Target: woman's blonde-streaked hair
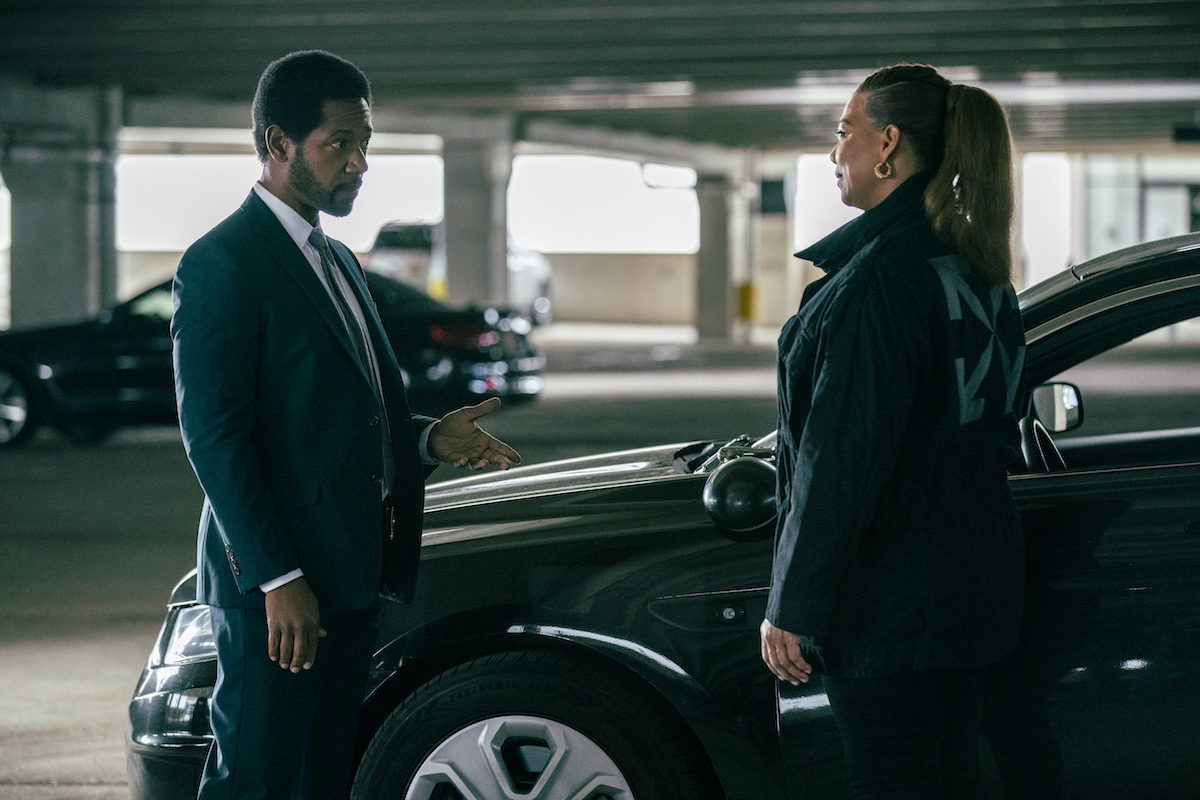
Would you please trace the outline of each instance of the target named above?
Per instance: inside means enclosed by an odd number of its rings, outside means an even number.
[[[994,97],[982,89],[952,84],[929,66],[901,64],[879,70],[864,81],[856,90],[866,95],[866,113],[878,131],[895,124],[916,156],[919,170],[936,170],[925,194],[926,213],[937,235],[957,252],[971,269],[993,285],[1011,282],[1012,265],[1011,231],[1015,204],[1011,135],[1006,113]]]

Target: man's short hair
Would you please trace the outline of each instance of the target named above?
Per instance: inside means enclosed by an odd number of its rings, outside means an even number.
[[[322,123],[323,107],[326,100],[365,100],[371,104],[370,83],[363,72],[349,61],[326,51],[309,50],[292,53],[271,63],[260,77],[253,104],[253,118],[256,151],[261,162],[266,163],[268,156],[265,138],[266,128],[277,124],[293,142],[301,143]]]

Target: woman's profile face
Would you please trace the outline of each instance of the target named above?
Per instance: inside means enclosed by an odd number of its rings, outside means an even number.
[[[876,130],[865,110],[866,96],[856,92],[846,105],[837,129],[837,141],[829,157],[835,166],[835,173],[843,204],[867,210],[878,204],[887,195],[888,182],[880,180],[874,173],[874,169],[883,159],[885,140],[883,132]]]

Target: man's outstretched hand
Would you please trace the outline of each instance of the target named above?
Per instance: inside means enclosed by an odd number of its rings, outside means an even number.
[[[512,448],[484,431],[476,424],[476,420],[493,413],[501,407],[500,398],[490,398],[480,404],[459,409],[446,415],[433,426],[427,441],[429,454],[438,460],[458,467],[467,466],[478,471],[491,463],[505,470],[521,462],[519,454]]]

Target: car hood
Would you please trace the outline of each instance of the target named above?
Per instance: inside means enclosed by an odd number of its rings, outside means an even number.
[[[683,476],[687,472],[675,466],[675,455],[688,444],[672,444],[571,459],[515,468],[433,484],[426,491],[425,513],[519,498],[528,498],[580,490],[594,490],[641,484],[667,478]]]
[[[702,451],[709,442],[695,442],[660,446],[615,452],[490,472],[433,484],[426,491],[424,548],[476,540],[488,540],[500,535],[519,535],[522,530],[546,528],[536,518],[536,511],[528,516],[518,512],[513,516],[523,521],[516,524],[481,525],[477,507],[488,506],[489,522],[497,522],[497,504],[509,501],[528,501],[544,510],[546,497],[629,489],[632,492],[619,492],[625,501],[640,499],[649,503],[663,504],[668,525],[678,525],[679,501],[683,498],[691,505],[698,499],[693,488],[680,492],[664,491],[664,485],[696,481],[702,478],[677,465],[677,454],[684,450],[692,454]],[[183,578],[172,593],[170,604],[177,605],[195,602],[196,574],[194,569]],[[691,512],[707,517],[697,504]],[[594,531],[571,535],[595,537]],[[422,561],[430,556],[427,548]]]

